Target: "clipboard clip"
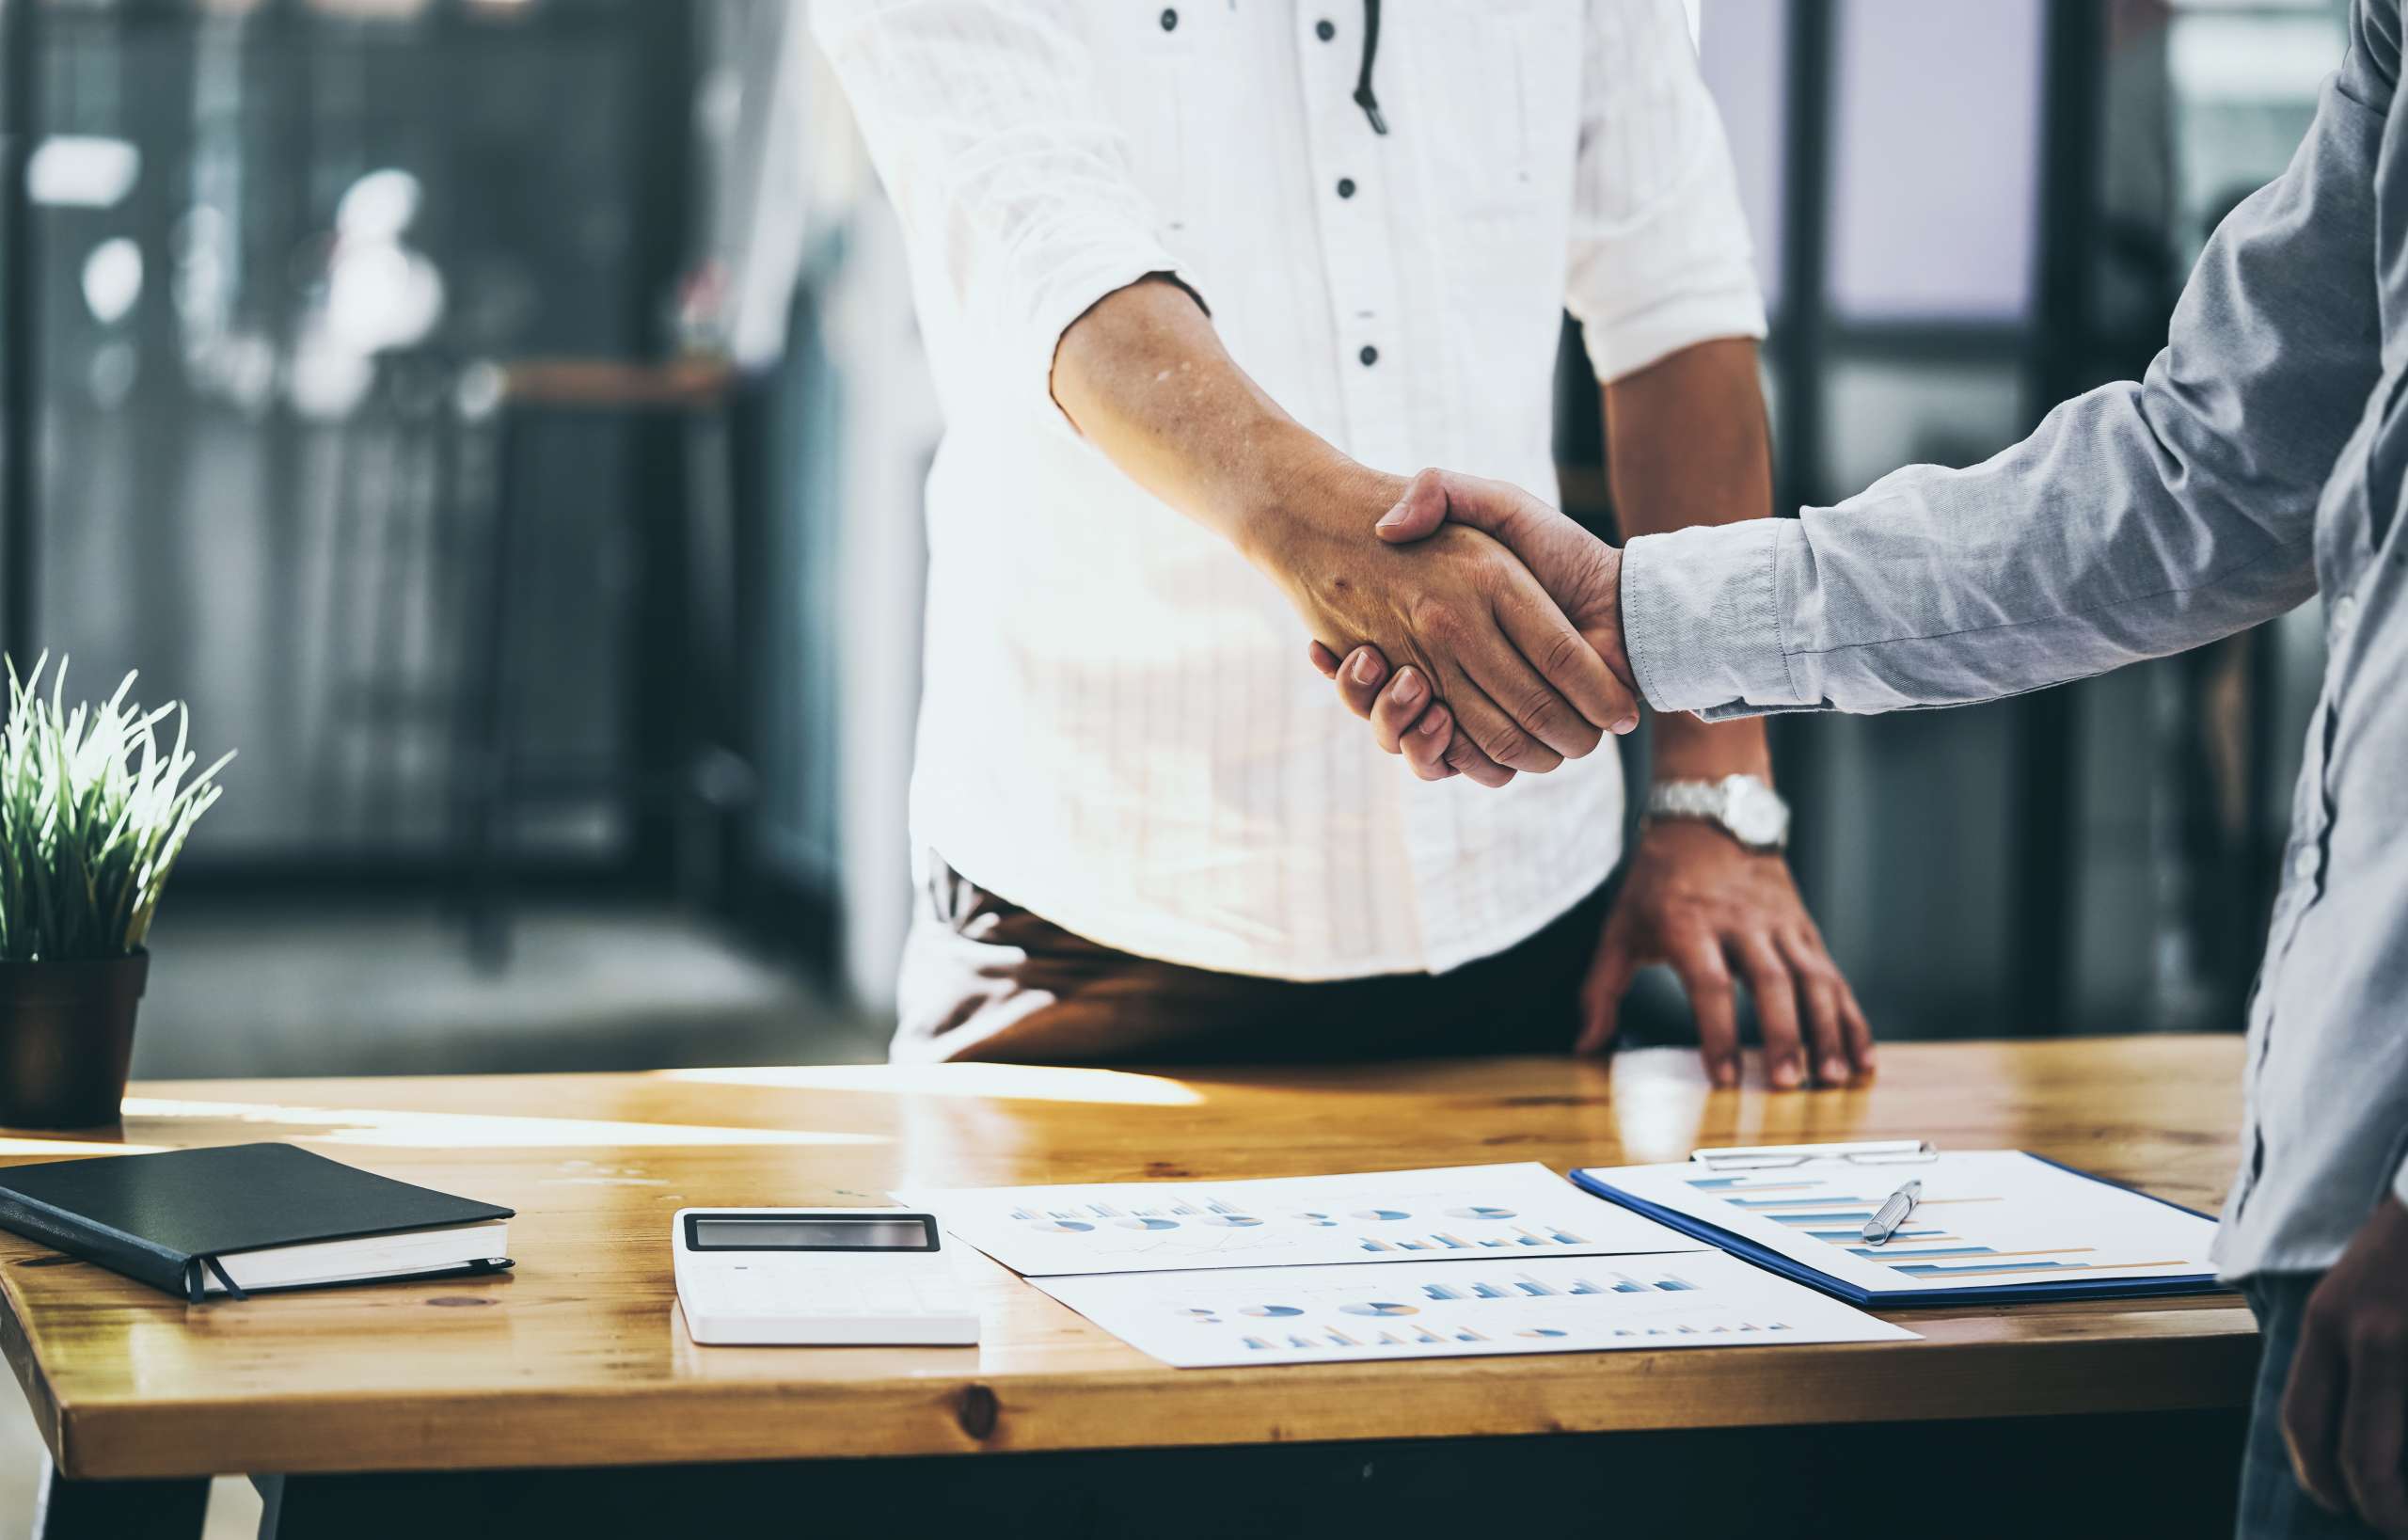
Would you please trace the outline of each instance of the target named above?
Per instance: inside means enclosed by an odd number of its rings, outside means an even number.
[[[1759,1170],[1791,1168],[1819,1160],[1836,1160],[1861,1166],[1924,1165],[1938,1161],[1939,1148],[1929,1140],[1902,1139],[1751,1147],[1703,1148],[1692,1151],[1689,1160],[1714,1171]]]

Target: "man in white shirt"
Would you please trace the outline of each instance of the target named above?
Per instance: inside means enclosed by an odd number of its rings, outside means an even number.
[[[1561,309],[1580,318],[1606,393],[1615,499],[1633,533],[1768,509],[1769,462],[1752,345],[1764,328],[1727,154],[1677,0],[1560,0],[1387,8],[1348,0],[1106,6],[1054,0],[818,0],[813,21],[900,215],[947,430],[928,483],[929,624],[912,822],[924,901],[904,958],[896,1056],[1092,1059],[1605,1047],[1632,973],[1669,961],[1688,988],[1711,1073],[1735,1080],[1735,976],[1754,995],[1773,1086],[1848,1082],[1871,1068],[1870,1034],[1782,865],[1771,793],[1761,727],[1662,721],[1654,772],[1671,784],[1608,909],[1605,884],[1622,853],[1623,786],[1599,735],[1636,724],[1631,695],[1502,547],[1467,529],[1427,546],[1387,548],[1368,532],[1415,467],[1436,464],[1544,487],[1550,478],[1551,375]],[[1419,663],[1462,725],[1450,754],[1496,796],[1399,777],[1293,659],[1305,638]]]

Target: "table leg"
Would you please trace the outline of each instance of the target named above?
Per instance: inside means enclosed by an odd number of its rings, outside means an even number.
[[[131,1481],[76,1481],[61,1476],[45,1453],[42,1486],[37,1505],[32,1533],[35,1540],[198,1540],[204,1527],[210,1482],[206,1477]]]

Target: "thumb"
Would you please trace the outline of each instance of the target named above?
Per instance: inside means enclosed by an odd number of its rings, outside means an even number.
[[[1392,544],[1411,543],[1430,536],[1447,520],[1450,510],[1445,476],[1437,469],[1425,469],[1411,479],[1399,501],[1375,524],[1375,534]]]
[[[1516,550],[1533,537],[1546,538],[1552,521],[1577,532],[1579,526],[1513,484],[1434,468],[1425,468],[1411,479],[1400,500],[1374,526],[1379,537],[1393,544],[1423,539],[1450,521],[1482,532]]]

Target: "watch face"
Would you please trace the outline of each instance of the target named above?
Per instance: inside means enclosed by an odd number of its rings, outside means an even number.
[[[1725,820],[1732,833],[1744,843],[1755,847],[1773,847],[1784,841],[1789,817],[1788,808],[1776,792],[1751,778],[1735,777],[1726,783]]]

